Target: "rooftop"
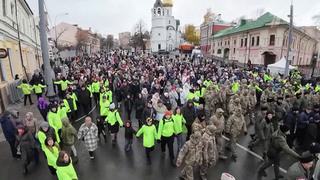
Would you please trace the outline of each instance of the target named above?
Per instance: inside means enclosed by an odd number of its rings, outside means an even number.
[[[245,31],[262,27],[274,25],[280,25],[289,24],[286,21],[268,12],[264,14],[257,19],[252,21],[242,21],[242,23],[240,25],[222,30],[214,34],[214,38],[227,35]]]

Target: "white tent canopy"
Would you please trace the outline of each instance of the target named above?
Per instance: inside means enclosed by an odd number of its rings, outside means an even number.
[[[276,76],[279,74],[277,73],[284,74],[285,70],[286,62],[286,58],[284,57],[283,56],[280,60],[273,64],[269,64],[267,67],[268,70],[270,70],[270,74],[274,75],[272,76]],[[294,66],[289,65],[289,70],[291,70],[295,68]]]

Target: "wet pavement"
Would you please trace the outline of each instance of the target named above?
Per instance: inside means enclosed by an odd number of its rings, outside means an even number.
[[[113,147],[111,143],[111,136],[107,136],[108,141],[99,143],[99,147],[95,152],[95,159],[90,161],[89,155],[84,146],[84,143],[80,141],[76,143],[78,154],[79,162],[74,166],[78,176],[79,180],[102,180],[109,179],[120,180],[124,179],[137,180],[159,180],[166,179],[170,180],[179,179],[181,168],[174,167],[170,164],[168,151],[165,158],[161,158],[160,144],[156,143],[155,150],[151,153],[152,165],[147,165],[146,160],[144,147],[142,145],[142,138],[134,139],[133,146],[133,151],[126,153],[124,150],[125,139],[124,141],[124,128],[120,128],[117,145]],[[238,142],[241,147],[236,148],[238,156],[237,161],[230,159],[218,161],[216,166],[209,169],[207,176],[207,180],[219,180],[222,173],[227,172],[231,174],[238,180],[270,180],[274,179],[273,167],[267,168],[268,177],[260,179],[257,174],[258,169],[263,163],[261,156],[261,150],[255,148],[257,155],[249,152],[246,148],[250,140],[250,135],[240,137]],[[34,163],[29,164],[29,174],[25,175],[22,174],[22,165],[20,161],[12,159],[8,143],[4,141],[0,143],[0,180],[26,179],[27,180],[56,180],[57,178],[51,175],[47,166],[43,153],[41,153],[40,162],[36,167]],[[42,119],[35,105],[31,105],[23,106],[23,102],[12,107],[19,110],[22,118],[24,118],[27,112],[32,111],[37,119]],[[281,166],[285,171],[295,160],[285,154],[281,160]],[[138,124],[134,118],[134,111],[131,115],[133,122],[133,127],[138,131]],[[73,124],[77,130],[84,120],[82,118]],[[94,120],[98,112],[97,108],[90,115]],[[251,126],[248,134],[253,133],[253,127]],[[124,122],[126,116],[121,113],[121,116]],[[231,153],[226,151],[227,157],[231,157]],[[78,117],[83,117],[82,111],[78,115]],[[194,174],[199,174],[197,168]],[[195,175],[196,180],[201,178]],[[35,96],[32,97],[35,101]],[[174,148],[176,150],[176,143]]]

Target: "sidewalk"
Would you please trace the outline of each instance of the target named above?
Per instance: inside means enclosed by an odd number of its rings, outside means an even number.
[[[43,120],[41,115],[37,107],[37,99],[36,95],[33,94],[31,95],[32,99],[33,105],[30,105],[28,101],[26,106],[24,106],[23,101],[23,100],[19,103],[14,104],[10,104],[8,108],[5,110],[15,110],[19,112],[20,114],[20,120],[24,120],[27,112],[33,112],[34,118],[35,118],[39,121],[36,123],[41,124],[39,123]],[[0,125],[0,142],[6,141],[1,127]]]

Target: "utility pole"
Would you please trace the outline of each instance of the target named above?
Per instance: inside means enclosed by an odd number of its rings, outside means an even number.
[[[44,69],[45,79],[47,86],[47,97],[51,97],[55,96],[53,84],[51,74],[51,69],[52,71],[50,64],[48,46],[48,42],[46,28],[45,20],[44,5],[44,0],[38,0],[40,21],[39,25],[40,27],[40,38],[41,42],[42,54],[44,65]]]
[[[288,77],[289,73],[289,62],[292,61],[293,55],[291,51],[292,40],[293,28],[293,6],[291,3],[290,10],[290,15],[287,16],[290,18],[289,34],[289,38],[288,49],[286,61],[285,72],[284,76],[287,77]]]

